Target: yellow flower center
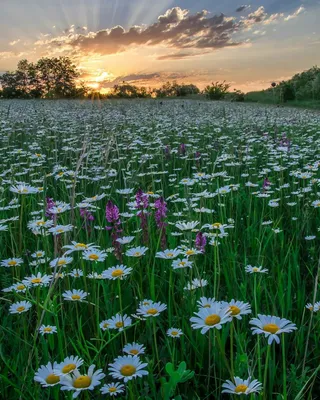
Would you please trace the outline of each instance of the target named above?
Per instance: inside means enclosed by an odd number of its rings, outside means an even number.
[[[139,352],[139,350],[135,349],[133,349],[129,351],[130,354],[137,355]]]
[[[106,328],[108,328],[109,324],[108,323],[104,323],[103,327]]]
[[[17,309],[18,312],[21,312],[25,310],[25,307],[23,306],[19,306]]]
[[[78,377],[78,378],[74,380],[73,385],[76,388],[88,388],[91,384],[91,378],[89,376],[85,375],[81,376]]]
[[[65,265],[66,264],[66,260],[59,260],[58,263],[59,267],[61,265]]]
[[[15,288],[18,290],[24,290],[25,289],[25,285],[21,285],[23,284],[19,285]]]
[[[40,257],[44,254],[41,252],[37,252],[36,255],[38,257]]]
[[[74,300],[80,300],[81,296],[76,294],[74,294],[70,297]]]
[[[118,322],[114,325],[118,328],[120,328],[124,326],[124,323],[120,321]]]
[[[44,330],[44,332],[51,332],[52,330],[52,328],[50,327],[45,327]]]
[[[40,278],[35,278],[30,281],[34,284],[37,284],[42,282],[42,279]]]
[[[125,365],[120,369],[120,373],[124,376],[131,376],[136,372],[136,368],[132,365],[128,364],[129,365]]]
[[[41,191],[43,190],[43,187],[39,187],[38,190]]]
[[[270,323],[271,324],[267,324],[263,326],[263,330],[270,333],[275,334],[277,331],[278,333],[279,328],[276,324]]]
[[[82,243],[77,243],[75,246],[75,248],[87,248],[87,245]]]
[[[172,253],[167,253],[167,257],[173,257],[175,255]]]
[[[117,269],[115,270],[111,273],[112,278],[113,277],[118,277],[123,275],[123,270],[119,269]]]
[[[94,260],[95,261],[99,259],[99,256],[96,254],[90,254],[88,258],[91,260]]]
[[[65,231],[63,229],[59,229],[58,228],[57,233],[61,233]]]
[[[38,221],[36,224],[37,226],[41,226],[45,224],[45,222],[43,221]]]
[[[14,260],[12,260],[8,262],[8,265],[13,266],[17,265],[17,262]]]
[[[72,371],[76,369],[76,364],[71,363],[66,365],[62,368],[61,372],[62,370],[62,373],[66,374],[71,372]]]
[[[245,384],[242,384],[238,385],[235,389],[235,393],[245,393],[248,387],[249,386],[243,385]]]
[[[179,264],[179,265],[184,266],[186,263],[187,262],[181,261]]]
[[[141,253],[139,252],[135,252],[134,255],[135,256],[137,257],[141,256]]]
[[[110,393],[115,393],[117,390],[117,388],[115,387],[111,387],[108,389]]]
[[[152,195],[155,193],[151,191],[148,191],[147,194]]]
[[[171,335],[173,336],[177,336],[179,332],[177,331],[171,331]]]
[[[216,314],[212,314],[208,316],[205,319],[205,324],[209,326],[213,326],[219,323],[221,319],[219,315]]]
[[[231,315],[234,316],[239,314],[241,310],[240,309],[239,307],[232,305],[234,306],[230,306],[229,309],[230,312],[231,310]]]
[[[194,250],[187,250],[186,253],[186,255],[193,255],[195,253]]]
[[[154,315],[158,313],[158,310],[154,308],[150,308],[152,309],[147,310],[147,314],[152,315]]]
[[[21,191],[24,193],[28,193],[28,189],[26,188],[25,188]]]
[[[203,305],[203,308],[210,308],[211,305],[210,304],[207,304]]]
[[[54,374],[49,374],[46,378],[45,380],[47,384],[52,385],[56,384],[56,383],[60,382],[60,377]]]
[[[212,228],[220,229],[219,228],[221,227],[221,223],[217,223],[219,222],[212,224]]]

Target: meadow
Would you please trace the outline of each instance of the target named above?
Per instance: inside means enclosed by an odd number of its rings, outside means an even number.
[[[1,290],[0,349],[0,398],[13,400],[122,398],[138,400],[253,398],[270,399],[315,399],[319,397],[320,348],[319,344],[320,198],[320,114],[314,111],[258,105],[186,100],[82,101],[0,101],[0,135],[1,147],[0,170],[0,286]]]

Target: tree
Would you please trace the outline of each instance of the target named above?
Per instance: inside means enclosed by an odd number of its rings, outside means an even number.
[[[212,82],[212,84],[207,86],[204,90],[204,95],[211,100],[219,100],[223,98],[226,94],[227,93],[229,88],[230,88],[230,84],[226,83],[226,81],[221,82],[217,81],[218,82]]]
[[[3,92],[3,97],[32,98],[42,97],[51,98],[56,98],[75,97],[82,96],[86,91],[84,85],[80,83],[80,88],[77,86],[79,74],[75,64],[67,57],[61,57],[57,58],[42,58],[35,64],[22,59],[18,64],[17,70],[13,72],[7,72],[0,77],[0,82]]]

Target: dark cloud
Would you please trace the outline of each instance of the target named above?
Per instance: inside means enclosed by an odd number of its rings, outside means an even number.
[[[236,10],[236,12],[241,12],[246,10],[250,8],[250,5],[243,5],[239,6]]]
[[[124,82],[135,84],[139,83],[140,82],[158,79],[161,77],[160,73],[140,73],[136,74],[132,74],[121,76],[119,76],[114,79],[110,80],[106,80],[100,83],[100,86],[104,88],[111,88],[115,85],[120,84]]]
[[[180,53],[173,53],[157,57],[157,60],[178,60],[195,56],[200,54],[186,53],[178,52]],[[202,52],[201,54],[203,54]]]

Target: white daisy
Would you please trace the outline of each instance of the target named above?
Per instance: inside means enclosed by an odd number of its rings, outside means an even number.
[[[181,250],[177,249],[173,249],[175,250],[165,250],[161,252],[157,252],[155,257],[157,258],[168,259],[173,259],[177,257],[181,252]]]
[[[201,297],[197,302],[198,307],[201,308],[209,308],[213,306],[217,303],[219,303],[214,299],[216,298],[211,298]]]
[[[128,244],[132,242],[135,238],[134,236],[126,236],[128,237],[124,237],[116,239],[116,241],[123,245],[126,244]]]
[[[70,290],[65,291],[62,295],[64,299],[64,300],[75,301],[80,301],[80,302],[86,298],[88,294],[89,293],[82,291],[84,290],[79,290],[73,289],[72,291]]]
[[[193,329],[201,329],[201,333],[204,334],[210,329],[214,328],[221,329],[223,324],[231,321],[231,312],[226,307],[222,307],[220,303],[215,303],[212,307],[208,308],[204,308],[200,309],[197,313],[195,313],[196,317],[190,318],[191,325]]]
[[[198,288],[207,286],[208,285],[208,281],[203,279],[193,279],[191,283],[188,283],[186,287],[184,287],[184,290],[194,290]]]
[[[268,273],[268,269],[263,269],[263,267],[262,266],[256,267],[258,266],[253,266],[249,265],[245,267],[245,270],[246,272],[251,274],[256,273]]]
[[[82,365],[84,361],[80,357],[76,356],[69,356],[65,358],[63,362],[59,363],[55,366],[54,371],[58,376],[62,376],[67,375],[71,373],[77,369]]]
[[[147,247],[143,247],[139,246],[127,250],[125,254],[126,256],[133,257],[140,257],[144,255],[148,249]]]
[[[60,383],[60,377],[55,374],[54,369],[55,368],[57,364],[56,362],[52,365],[50,361],[47,365],[43,365],[39,367],[39,368],[35,374],[34,379],[34,381],[38,382],[44,387],[54,386]]]
[[[111,267],[106,270],[102,272],[102,276],[107,279],[114,280],[119,279],[123,279],[127,277],[132,271],[132,269],[130,266],[129,268],[123,265],[121,265],[117,266]]]
[[[73,241],[72,240],[72,245],[67,245],[63,246],[64,249],[68,249],[65,253],[65,255],[67,255],[75,251],[84,251],[90,249],[90,250],[95,249],[99,246],[97,246],[92,244],[86,244]]]
[[[32,306],[31,302],[27,301],[21,301],[12,304],[9,309],[9,312],[12,314],[20,314],[24,312],[27,312]]]
[[[180,338],[183,334],[182,330],[177,328],[171,328],[167,330],[167,336],[174,338]]]
[[[24,261],[20,258],[8,258],[10,259],[6,259],[2,261],[1,260],[0,266],[7,267],[11,267],[20,266],[23,262]]]
[[[45,275],[41,275],[41,274],[39,271],[37,275],[31,275],[30,277],[26,277],[22,282],[26,284],[26,285],[37,286],[48,286],[52,278],[51,276]]]
[[[175,227],[182,231],[186,231],[195,229],[195,227],[200,223],[197,221],[193,221],[189,222],[177,222],[175,225]]]
[[[42,335],[49,334],[57,333],[57,327],[55,326],[46,325],[42,325],[39,329],[39,331]]]
[[[180,259],[180,258],[178,259],[173,261],[172,264],[172,268],[175,269],[188,268],[192,268],[192,262],[187,259],[188,258]]]
[[[145,348],[143,345],[133,342],[135,343],[130,344],[126,344],[123,349],[123,352],[130,355],[136,356],[145,353]]]
[[[102,371],[102,369],[98,369],[98,370],[94,372],[95,365],[91,365],[88,370],[88,373],[85,375],[81,375],[77,369],[73,371],[71,375],[65,375],[61,380],[61,390],[74,391],[72,398],[76,398],[80,395],[81,391],[88,390],[94,390],[95,387],[101,384],[101,380],[106,376]]]
[[[225,389],[221,392],[224,393],[239,395],[243,395],[241,394],[249,395],[252,393],[259,393],[262,389],[262,384],[257,380],[256,379],[251,381],[251,377],[247,378],[249,379],[244,380],[238,377],[234,377],[234,384],[232,381],[228,380],[221,386]]]
[[[140,303],[139,307],[137,310],[137,314],[142,316],[146,318],[147,317],[155,317],[160,315],[160,313],[167,309],[167,305],[160,303],[162,302],[154,302],[150,300],[147,305],[145,301]]]
[[[251,312],[251,308],[249,303],[245,303],[241,301],[236,301],[233,299],[229,302],[221,302],[222,307],[227,307],[231,313],[231,317],[241,320],[242,319],[242,315],[250,314]]]
[[[118,313],[118,314],[103,322],[106,323],[108,325],[108,329],[116,329],[120,332],[123,331],[124,328],[130,326],[132,323],[132,319],[125,314],[122,317],[122,315]]]
[[[107,257],[107,253],[103,250],[91,249],[87,250],[86,249],[83,253],[83,259],[91,261],[99,262],[103,262]]]
[[[264,334],[267,339],[268,336],[268,346],[274,341],[279,344],[280,340],[278,336],[282,333],[291,333],[292,331],[297,329],[296,325],[290,321],[286,319],[268,315],[264,315],[258,314],[258,318],[254,318],[248,323],[255,326],[251,328],[253,334]]]
[[[140,362],[139,357],[135,356],[128,355],[124,356],[120,356],[115,359],[113,363],[109,364],[110,368],[109,368],[111,376],[115,379],[123,379],[125,383],[130,380],[134,378],[141,377],[145,375],[148,375],[148,371],[144,369],[149,364]]]
[[[53,234],[54,236],[59,235],[63,233],[69,232],[73,230],[73,226],[69,224],[70,225],[57,225],[48,229],[48,232]]]
[[[58,257],[51,261],[49,265],[53,268],[58,267],[64,267],[69,264],[73,261],[73,258],[71,257]]]
[[[124,385],[117,382],[115,383],[113,382],[109,384],[106,384],[100,389],[102,394],[107,394],[111,396],[117,396],[117,395],[122,393],[125,391],[125,387]]]

